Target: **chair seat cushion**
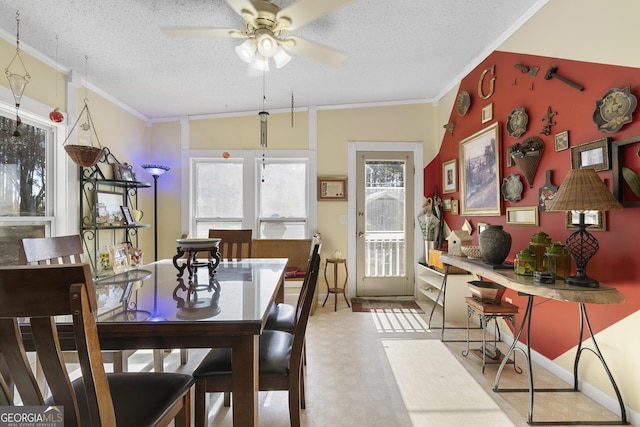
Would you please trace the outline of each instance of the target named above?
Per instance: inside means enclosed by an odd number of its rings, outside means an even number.
[[[194,381],[191,375],[168,373],[140,372],[142,373],[115,373],[107,375],[118,427],[133,427],[152,426],[169,410],[175,401],[190,388]],[[90,425],[83,382],[79,379],[73,382],[80,408],[81,425]]]
[[[259,338],[259,376],[284,376],[288,375],[290,359],[293,341],[293,335],[287,332],[279,331],[264,331]],[[231,348],[212,349],[193,373],[193,377],[197,380],[231,375]]]
[[[290,304],[278,303],[280,304],[273,305],[268,317],[265,327],[266,330],[275,330],[289,332],[293,332],[294,324],[295,323],[296,307]]]

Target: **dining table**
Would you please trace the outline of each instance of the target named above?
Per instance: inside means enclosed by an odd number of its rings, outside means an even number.
[[[114,350],[186,348],[232,348],[232,389],[234,402],[232,412],[233,426],[258,426],[258,342],[272,305],[284,299],[284,274],[287,263],[287,258],[250,258],[240,260],[220,262],[211,276],[205,262],[197,263],[192,279],[182,276],[171,260],[162,260],[110,276],[94,280],[98,304],[97,327],[101,350]],[[60,321],[58,328],[62,350],[74,350],[72,335],[68,334],[72,325]]]

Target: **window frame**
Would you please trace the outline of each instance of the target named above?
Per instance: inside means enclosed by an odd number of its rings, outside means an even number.
[[[311,179],[309,173],[309,157],[279,157],[265,158],[265,163],[304,163],[306,172],[305,177],[305,183],[307,190],[305,194],[306,199],[305,204],[307,215],[304,217],[283,217],[279,218],[265,217],[261,217],[260,206],[262,193],[258,191],[255,192],[256,203],[255,216],[255,234],[256,238],[262,238],[261,231],[263,223],[275,223],[300,222],[304,222],[304,237],[309,236],[309,211],[310,205],[309,201],[310,185]],[[255,159],[256,176],[259,177],[262,166],[262,157]],[[260,184],[255,187],[260,188]]]
[[[45,181],[47,191],[44,216],[8,216],[0,218],[0,227],[26,225],[24,226],[43,225],[45,229],[45,237],[68,234],[73,230],[77,230],[77,213],[68,215],[58,214],[72,209],[68,204],[68,194],[72,193],[73,183],[68,179],[71,172],[66,161],[63,146],[66,125],[53,123],[49,120],[47,112],[52,108],[23,96],[19,113],[22,122],[44,129],[47,133],[45,154],[46,174]],[[11,92],[8,88],[0,87],[0,114],[15,120],[15,101]]]
[[[259,238],[260,225],[259,210],[259,188],[260,170],[262,163],[263,150],[239,150],[235,151],[211,150],[196,150],[188,152],[188,192],[189,196],[188,223],[189,235],[193,237],[207,237],[205,236],[196,236],[197,224],[207,219],[223,222],[229,222],[227,218],[216,218],[196,217],[195,203],[197,199],[195,193],[197,187],[196,166],[199,162],[214,163],[220,163],[228,161],[240,161],[243,166],[243,194],[251,194],[251,197],[243,197],[243,218],[237,222],[242,225],[238,228],[250,228],[254,230],[254,238]],[[311,177],[315,175],[315,152],[303,150],[275,150],[265,152],[265,160],[269,162],[278,161],[287,161],[304,160],[306,164],[306,178],[307,184],[311,182]],[[305,228],[304,237],[307,238],[312,235],[316,228],[315,201],[315,190],[307,185],[306,203],[307,216],[305,220]],[[278,221],[300,219],[298,218],[283,218]],[[228,159],[222,155],[228,152]]]

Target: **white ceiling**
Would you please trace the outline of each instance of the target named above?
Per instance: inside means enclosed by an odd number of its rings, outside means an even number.
[[[248,77],[246,65],[235,56],[234,47],[243,40],[170,37],[160,31],[162,26],[194,26],[240,28],[242,20],[224,0],[27,0],[0,0],[0,35],[14,44],[16,31],[15,12],[20,10],[20,47],[64,71],[72,69],[86,77],[89,83],[149,119],[261,110],[262,106],[262,77]],[[290,33],[344,51],[349,57],[341,67],[331,66],[296,55],[286,67],[268,72],[265,77],[267,110],[290,108],[292,91],[296,107],[422,100],[437,100],[548,0],[354,0],[345,6]],[[294,0],[272,0],[282,8]],[[32,79],[49,78],[32,74]],[[30,96],[28,85],[24,96]],[[56,35],[58,42],[56,63]]]

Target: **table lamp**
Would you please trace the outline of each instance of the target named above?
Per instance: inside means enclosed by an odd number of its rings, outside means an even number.
[[[566,247],[576,264],[576,275],[564,279],[567,284],[578,286],[595,288],[599,286],[598,281],[587,276],[586,271],[587,263],[599,249],[598,241],[587,229],[588,225],[585,224],[585,211],[605,211],[623,208],[619,202],[615,199],[605,184],[594,169],[586,168],[584,169],[572,169],[568,174],[546,210],[551,211],[578,211],[579,217],[578,229],[566,239]]]

